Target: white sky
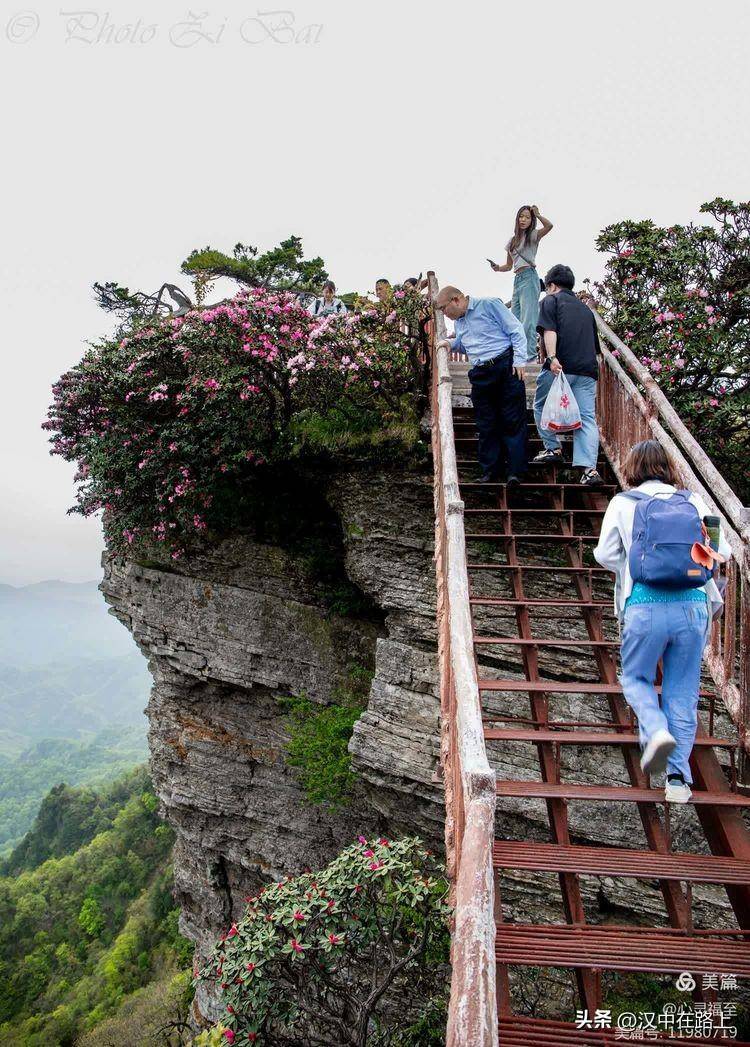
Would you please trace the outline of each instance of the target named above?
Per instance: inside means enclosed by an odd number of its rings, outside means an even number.
[[[237,241],[269,247],[291,233],[302,235],[308,256],[321,253],[340,289],[369,289],[380,274],[397,280],[427,269],[475,294],[510,296],[512,276],[491,273],[484,257],[499,258],[520,203],[535,202],[556,225],[540,251],[540,269],[564,260],[581,279],[602,269],[592,243],[600,227],[624,217],[652,217],[659,222],[688,221],[705,199],[746,197],[750,164],[747,53],[750,7],[745,0],[632,0],[626,5],[588,1],[442,5],[413,0],[366,5],[336,0],[289,0],[295,30],[321,23],[318,43],[275,41],[254,19],[259,9],[214,0],[201,29],[218,42],[187,33],[188,5],[132,3],[61,9],[90,12],[73,24],[57,7],[20,9],[15,0],[0,4],[0,74],[5,120],[0,221],[0,285],[5,319],[0,407],[0,467],[4,510],[0,518],[0,582],[23,584],[50,577],[77,580],[97,578],[101,539],[98,523],[64,515],[72,500],[71,467],[48,456],[42,422],[52,381],[80,357],[84,340],[106,332],[109,321],[92,303],[90,284],[107,278],[153,291],[167,278],[187,287],[178,265],[193,247],[209,245],[229,251]],[[121,31],[138,20],[148,42],[106,42],[109,25]]]

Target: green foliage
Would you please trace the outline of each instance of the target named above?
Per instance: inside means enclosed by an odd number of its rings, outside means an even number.
[[[57,785],[44,797],[31,829],[24,837],[0,869],[0,873],[13,874],[36,868],[49,858],[70,854],[93,839],[99,833],[112,828],[115,819],[122,806],[136,790],[146,788],[149,782],[146,767],[138,767],[107,787],[96,790],[92,788],[73,788],[64,784]],[[147,793],[150,802],[155,799],[152,793]]]
[[[376,1035],[372,1047],[377,1047],[381,1044],[385,1047],[444,1047],[448,1014],[448,1001],[447,994],[429,998],[417,1016],[407,1027],[384,1030],[382,1038]]]
[[[134,543],[142,554],[152,558],[155,547],[163,549],[162,559],[180,559],[189,544],[228,531],[227,507],[251,504],[257,481],[299,459],[319,456],[305,425],[333,414],[338,426],[345,415],[366,448],[379,444],[374,434],[387,430],[411,441],[401,454],[413,446],[418,384],[413,370],[418,336],[398,312],[407,309],[405,297],[388,314],[374,307],[344,316],[312,318],[291,293],[249,289],[228,302],[142,327],[129,338],[109,340],[90,348],[79,364],[53,385],[54,402],[44,427],[52,433],[53,453],[78,464],[76,511],[86,516],[102,511],[105,535],[111,548],[128,553]]]
[[[169,979],[189,962],[190,946],[177,932],[177,913],[171,898],[171,871],[169,865],[173,836],[157,819],[155,799],[143,769],[114,784],[99,798],[88,789],[76,790],[61,786],[43,804],[33,831],[14,854],[14,867],[23,870],[16,876],[0,876],[0,1041],[4,1047],[44,1047],[73,1044],[78,1035],[117,1013],[122,1004],[154,980]],[[129,1038],[118,1042],[137,1045],[142,1041]],[[161,1042],[169,1044],[183,1041],[165,1037]],[[100,1039],[102,1046],[115,1040]]]
[[[244,286],[266,288],[274,290],[318,291],[328,275],[322,258],[318,257],[304,261],[301,237],[291,236],[277,247],[260,255],[257,247],[236,243],[232,255],[208,247],[193,251],[182,264],[182,272],[198,279],[197,295],[200,301],[213,280],[222,277],[233,279]]]
[[[599,250],[609,253],[603,280],[593,286],[607,319],[657,381],[744,502],[750,501],[750,226],[750,202],[736,204],[719,197],[699,209],[713,219],[712,225],[676,225],[663,229],[650,220],[624,220],[603,229],[596,243]]]
[[[417,838],[369,843],[361,836],[358,843],[346,849],[325,869],[273,884],[249,900],[245,916],[224,935],[200,978],[219,983],[227,1007],[225,1041],[243,1047],[251,1043],[296,1042],[322,1042],[361,1046],[367,1043],[373,1025],[383,1033],[392,1022],[382,1005],[389,990],[398,991],[398,1029],[430,1027],[423,1001],[430,998],[444,979],[448,945],[447,884],[435,860]]]
[[[344,806],[349,801],[356,777],[351,768],[351,759],[348,748],[354,725],[364,709],[372,674],[361,666],[350,666],[346,684],[336,691],[330,704],[321,705],[304,698],[288,698],[285,703],[291,712],[287,722],[290,733],[290,740],[287,747],[287,763],[297,769],[308,801],[317,804],[326,804],[334,808]]]

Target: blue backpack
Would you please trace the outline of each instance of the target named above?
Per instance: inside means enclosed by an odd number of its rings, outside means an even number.
[[[632,581],[659,587],[681,589],[696,588],[705,585],[712,576],[712,571],[695,562],[691,557],[692,544],[705,542],[700,516],[697,509],[689,500],[690,491],[678,490],[668,498],[656,497],[637,491],[624,492],[624,497],[637,501],[628,563]]]

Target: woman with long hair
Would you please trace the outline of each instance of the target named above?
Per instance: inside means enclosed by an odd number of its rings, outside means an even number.
[[[491,267],[497,272],[514,272],[514,279],[511,310],[522,323],[527,341],[527,358],[534,361],[537,357],[537,324],[539,312],[540,281],[536,266],[536,254],[539,241],[551,231],[553,224],[539,212],[537,205],[522,205],[516,215],[513,235],[506,244],[507,260],[503,266],[490,260]]]

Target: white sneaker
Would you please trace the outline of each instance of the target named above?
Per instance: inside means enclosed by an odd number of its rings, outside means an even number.
[[[668,758],[676,745],[676,740],[666,729],[659,729],[651,736],[643,752],[640,763],[641,768],[644,773],[653,775],[661,773],[665,770]]]
[[[689,802],[692,796],[692,791],[690,787],[684,780],[682,775],[669,775],[665,787],[665,798],[668,802],[680,804],[685,804]]]

